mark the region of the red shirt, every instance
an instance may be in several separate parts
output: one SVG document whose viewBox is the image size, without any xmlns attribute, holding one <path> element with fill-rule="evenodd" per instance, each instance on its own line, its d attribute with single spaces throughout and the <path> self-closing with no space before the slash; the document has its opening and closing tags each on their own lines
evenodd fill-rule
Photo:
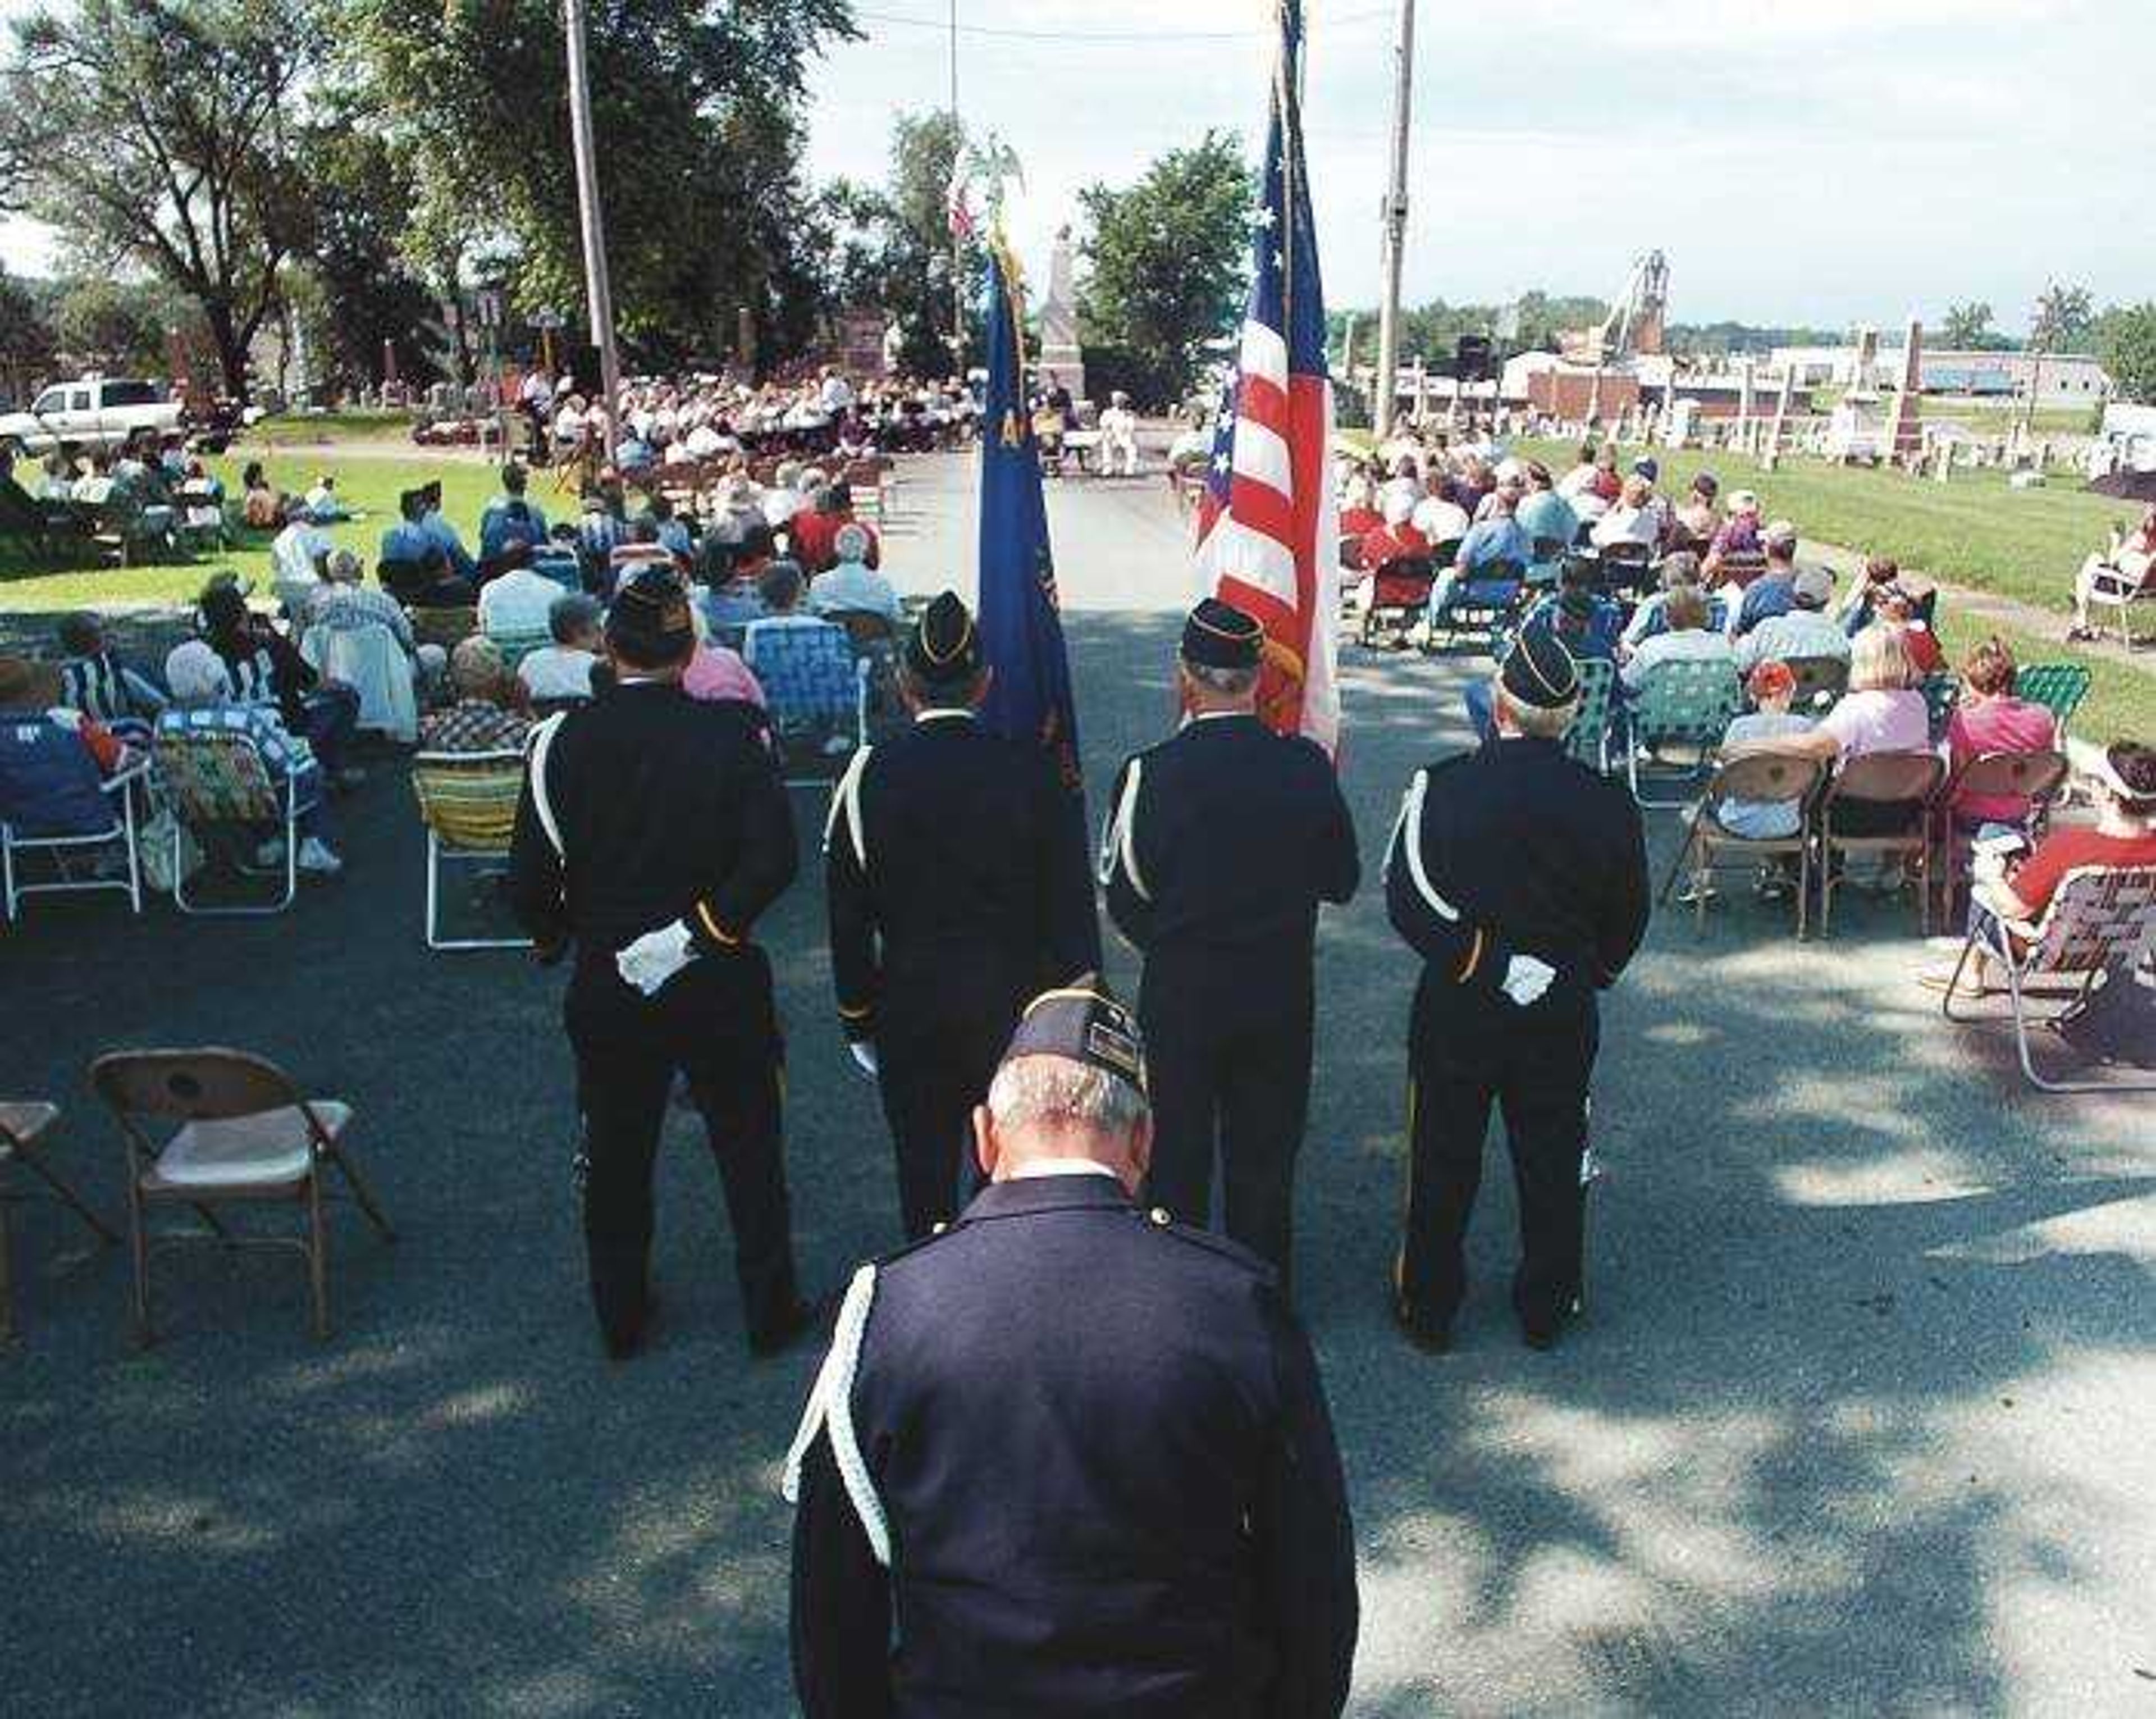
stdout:
<svg viewBox="0 0 2156 1719">
<path fill-rule="evenodd" d="M 1383 528 L 1383 516 L 1375 508 L 1359 507 L 1345 509 L 1341 512 L 1339 522 L 1342 537 L 1366 538 L 1371 532 Z"/>
<path fill-rule="evenodd" d="M 2083 867 L 2120 868 L 2156 866 L 2156 831 L 2128 836 L 2104 835 L 2090 827 L 2062 828 L 2047 836 L 2008 881 L 2013 894 L 2028 908 L 2031 920 L 2041 919 L 2067 871 Z"/>
<path fill-rule="evenodd" d="M 808 507 L 796 513 L 788 527 L 793 555 L 806 572 L 812 574 L 829 570 L 838 564 L 834 547 L 836 535 L 845 525 L 860 523 L 850 513 L 824 514 Z M 880 547 L 873 529 L 862 524 L 870 538 L 870 548 L 864 564 L 873 569 L 879 565 Z"/>
<path fill-rule="evenodd" d="M 1928 627 L 1910 624 L 1901 628 L 1905 649 L 1917 673 L 1928 676 L 1940 670 L 1944 666 L 1944 653 L 1935 636 Z"/>
<path fill-rule="evenodd" d="M 1380 571 L 1391 562 L 1407 557 L 1427 555 L 1431 546 L 1428 538 L 1411 524 L 1404 522 L 1396 527 L 1383 526 L 1363 535 L 1361 548 L 1362 567 L 1373 572 Z"/>
</svg>

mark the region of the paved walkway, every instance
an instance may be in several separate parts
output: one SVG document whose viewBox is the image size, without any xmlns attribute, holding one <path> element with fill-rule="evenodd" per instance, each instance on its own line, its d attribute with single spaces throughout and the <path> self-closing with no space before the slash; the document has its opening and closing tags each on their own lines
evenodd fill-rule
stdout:
<svg viewBox="0 0 2156 1719">
<path fill-rule="evenodd" d="M 1594 1212 L 1590 1321 L 1552 1356 L 1520 1348 L 1503 1305 L 1512 1215 L 1509 1180 L 1494 1163 L 1471 1248 L 1476 1287 L 1452 1356 L 1419 1357 L 1390 1330 L 1383 1296 L 1401 1197 L 1402 1040 L 1413 974 L 1372 881 L 1322 932 L 1319 1070 L 1299 1195 L 1301 1284 L 1346 1454 L 1361 1550 L 1364 1621 L 1353 1711 L 1372 1716 L 2144 1711 L 2156 1669 L 2156 1146 L 2148 1101 L 2030 1095 L 1997 1030 L 1947 1028 L 1911 975 L 1927 959 L 1906 904 L 1854 898 L 1832 940 L 1801 947 L 1739 888 L 1698 939 L 1683 915 L 1665 916 L 1608 1007 L 1594 1132 L 1613 1172 Z M 773 1487 L 815 1358 L 745 1361 L 714 1174 L 680 1119 L 663 1157 L 658 1262 L 669 1317 L 654 1354 L 618 1371 L 596 1356 L 566 1167 L 571 1097 L 558 1028 L 560 980 L 513 955 L 429 955 L 418 944 L 422 847 L 406 786 L 387 769 L 338 808 L 351 870 L 276 921 L 128 920 L 105 903 L 40 903 L 1 940 L 0 1085 L 64 1104 L 64 1160 L 109 1212 L 121 1209 L 121 1149 L 83 1074 L 105 1047 L 198 1040 L 256 1046 L 358 1108 L 353 1142 L 402 1231 L 390 1248 L 336 1214 L 332 1342 L 309 1343 L 293 1261 L 175 1250 L 158 1265 L 164 1342 L 145 1356 L 125 1343 L 126 1265 L 41 1207 L 16 1214 L 23 1342 L 0 1357 L 0 1626 L 10 1707 L 44 1715 L 710 1714 L 767 1719 L 788 1712 L 784 1605 L 788 1519 Z M 1165 727 L 1183 564 L 1180 525 L 1160 484 L 1071 483 L 1050 496 L 1091 780 Z M 833 1023 L 818 863 L 764 924 L 790 1041 L 789 1161 L 803 1269 L 823 1284 L 896 1239 L 888 1140 Z M 1458 692 L 1483 662 L 1349 656 L 1348 785 L 1371 870 L 1411 768 L 1461 740 Z M 970 483 L 956 461 L 917 471 L 890 554 L 910 586 L 970 585 Z M 1654 852 L 1666 865 L 1675 824 L 1659 814 Z M 798 795 L 804 833 L 824 805 Z"/>
</svg>

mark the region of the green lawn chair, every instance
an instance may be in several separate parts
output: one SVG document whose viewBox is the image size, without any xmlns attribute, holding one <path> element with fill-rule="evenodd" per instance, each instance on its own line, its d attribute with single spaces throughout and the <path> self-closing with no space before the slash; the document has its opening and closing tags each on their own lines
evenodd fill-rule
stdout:
<svg viewBox="0 0 2156 1719">
<path fill-rule="evenodd" d="M 1643 808 L 1674 809 L 1691 804 L 1701 783 L 1711 769 L 1714 754 L 1731 720 L 1743 708 L 1743 687 L 1733 667 L 1725 663 L 1680 660 L 1662 663 L 1649 672 L 1638 690 L 1630 715 L 1630 735 L 1626 749 L 1627 778 L 1635 799 Z M 1666 780 L 1674 775 L 1685 790 L 1676 799 L 1650 799 L 1641 791 L 1642 763 Z"/>
<path fill-rule="evenodd" d="M 1924 677 L 1918 687 L 1926 701 L 1932 741 L 1936 744 L 1943 739 L 1960 694 L 1962 686 L 1958 677 L 1949 671 L 1936 671 Z"/>
<path fill-rule="evenodd" d="M 1578 709 L 1563 739 L 1566 749 L 1573 758 L 1604 775 L 1608 772 L 1609 728 L 1615 682 L 1615 666 L 1606 659 L 1589 657 L 1577 661 L 1581 695 Z"/>
<path fill-rule="evenodd" d="M 2022 699 L 2044 706 L 2056 717 L 2062 744 L 2071 718 L 2085 697 L 2091 682 L 2091 671 L 2084 665 L 2071 662 L 2049 662 L 2024 666 L 2016 672 L 2014 691 Z"/>
</svg>

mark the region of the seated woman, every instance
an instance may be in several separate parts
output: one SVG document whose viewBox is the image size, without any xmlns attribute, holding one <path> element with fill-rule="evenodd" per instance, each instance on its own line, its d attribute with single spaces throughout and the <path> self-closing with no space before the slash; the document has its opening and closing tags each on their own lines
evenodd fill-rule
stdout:
<svg viewBox="0 0 2156 1719">
<path fill-rule="evenodd" d="M 2016 665 L 2010 646 L 1994 635 L 1976 643 L 1963 664 L 1963 693 L 1949 720 L 1946 735 L 1950 767 L 1958 773 L 1975 758 L 1994 754 L 2032 753 L 2056 749 L 2059 744 L 2057 720 L 2051 709 L 2015 696 Z M 1978 831 L 1989 826 L 2023 828 L 2030 811 L 2027 800 L 2009 796 L 1970 795 L 1958 791 L 1949 808 L 1957 823 L 1965 831 Z"/>
<path fill-rule="evenodd" d="M 303 840 L 295 861 L 300 872 L 327 876 L 341 872 L 343 863 L 328 846 L 329 823 L 322 786 L 322 768 L 307 739 L 287 730 L 275 705 L 239 697 L 225 659 L 211 643 L 195 639 L 177 646 L 166 661 L 165 677 L 172 701 L 157 720 L 157 739 L 205 732 L 242 734 L 253 746 L 273 786 L 282 792 L 290 782 L 300 807 L 297 826 Z M 256 856 L 259 863 L 271 863 L 271 848 L 268 845 Z"/>
<path fill-rule="evenodd" d="M 270 484 L 261 461 L 249 461 L 244 471 L 242 511 L 244 522 L 251 529 L 275 531 L 284 523 L 285 497 Z"/>
<path fill-rule="evenodd" d="M 548 628 L 553 643 L 526 653 L 520 662 L 516 675 L 530 700 L 539 703 L 588 700 L 595 695 L 592 676 L 600 660 L 603 610 L 596 599 L 581 592 L 564 594 L 555 600 L 548 610 Z"/>
<path fill-rule="evenodd" d="M 1769 659 L 1753 667 L 1745 682 L 1754 710 L 1732 718 L 1721 744 L 1724 756 L 1740 754 L 1749 744 L 1800 736 L 1811 731 L 1812 721 L 1791 711 L 1797 683 L 1793 672 L 1783 661 Z M 1722 799 L 1711 808 L 1713 822 L 1727 833 L 1748 840 L 1784 840 L 1794 836 L 1802 826 L 1803 806 L 1801 800 L 1764 800 Z M 1761 867 L 1754 887 L 1763 900 L 1787 900 L 1797 881 L 1794 868 L 1786 856 L 1777 856 L 1774 863 Z M 1678 898 L 1687 903 L 1697 900 L 1691 885 Z"/>
<path fill-rule="evenodd" d="M 331 785 L 350 789 L 365 779 L 363 771 L 346 763 L 345 754 L 354 733 L 362 702 L 352 688 L 321 677 L 287 638 L 252 614 L 236 584 L 215 579 L 203 591 L 198 607 L 205 641 L 226 667 L 228 699 L 276 708 L 285 729 L 307 740 Z"/>
<path fill-rule="evenodd" d="M 1913 595 L 1899 583 L 1881 589 L 1873 599 L 1875 624 L 1890 626 L 1900 631 L 1911 661 L 1912 675 L 1918 681 L 1944 668 L 1945 654 Z"/>
<path fill-rule="evenodd" d="M 1732 676 L 1738 672 L 1734 648 L 1722 630 L 1710 625 L 1709 599 L 1697 586 L 1681 586 L 1664 594 L 1659 610 L 1665 628 L 1645 638 L 1624 658 L 1620 672 L 1620 685 L 1629 692 L 1636 692 L 1657 666 L 1673 661 L 1707 661 L 1727 665 Z"/>
<path fill-rule="evenodd" d="M 2151 504 L 2133 533 L 2115 538 L 2108 554 L 2088 556 L 2076 578 L 2074 597 L 2076 619 L 2066 636 L 2071 640 L 2088 640 L 2099 636 L 2089 620 L 2089 604 L 2096 595 L 2133 595 L 2156 589 L 2156 504 Z"/>
<path fill-rule="evenodd" d="M 521 683 L 510 673 L 499 647 L 481 635 L 461 641 L 450 656 L 449 675 L 455 702 L 448 708 L 429 716 L 420 727 L 419 748 L 423 752 L 478 753 L 521 749 L 531 728 L 531 718 L 524 713 L 525 693 Z"/>
<path fill-rule="evenodd" d="M 1911 684 L 1915 677 L 1902 631 L 1876 624 L 1861 633 L 1852 643 L 1848 693 L 1810 732 L 1748 742 L 1730 750 L 1732 755 L 1756 751 L 1779 751 L 1830 760 L 1841 767 L 1855 758 L 1881 752 L 1925 752 L 1930 748 L 1929 716 L 1925 699 Z M 1903 834 L 1913 829 L 1924 815 L 1923 807 L 1912 804 L 1847 800 L 1835 805 L 1832 829 L 1836 833 L 1861 836 Z"/>
</svg>

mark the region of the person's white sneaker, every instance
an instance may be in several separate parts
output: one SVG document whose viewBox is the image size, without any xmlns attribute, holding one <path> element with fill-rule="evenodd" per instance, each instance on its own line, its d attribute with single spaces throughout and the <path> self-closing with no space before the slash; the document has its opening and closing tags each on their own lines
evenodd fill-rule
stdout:
<svg viewBox="0 0 2156 1719">
<path fill-rule="evenodd" d="M 282 865 L 285 856 L 285 846 L 281 838 L 270 838 L 260 843 L 254 853 L 254 862 L 257 867 L 265 869 Z"/>
<path fill-rule="evenodd" d="M 301 872 L 316 875 L 332 876 L 341 872 L 343 862 L 316 837 L 308 837 L 302 843 L 297 857 L 297 867 Z"/>
</svg>

